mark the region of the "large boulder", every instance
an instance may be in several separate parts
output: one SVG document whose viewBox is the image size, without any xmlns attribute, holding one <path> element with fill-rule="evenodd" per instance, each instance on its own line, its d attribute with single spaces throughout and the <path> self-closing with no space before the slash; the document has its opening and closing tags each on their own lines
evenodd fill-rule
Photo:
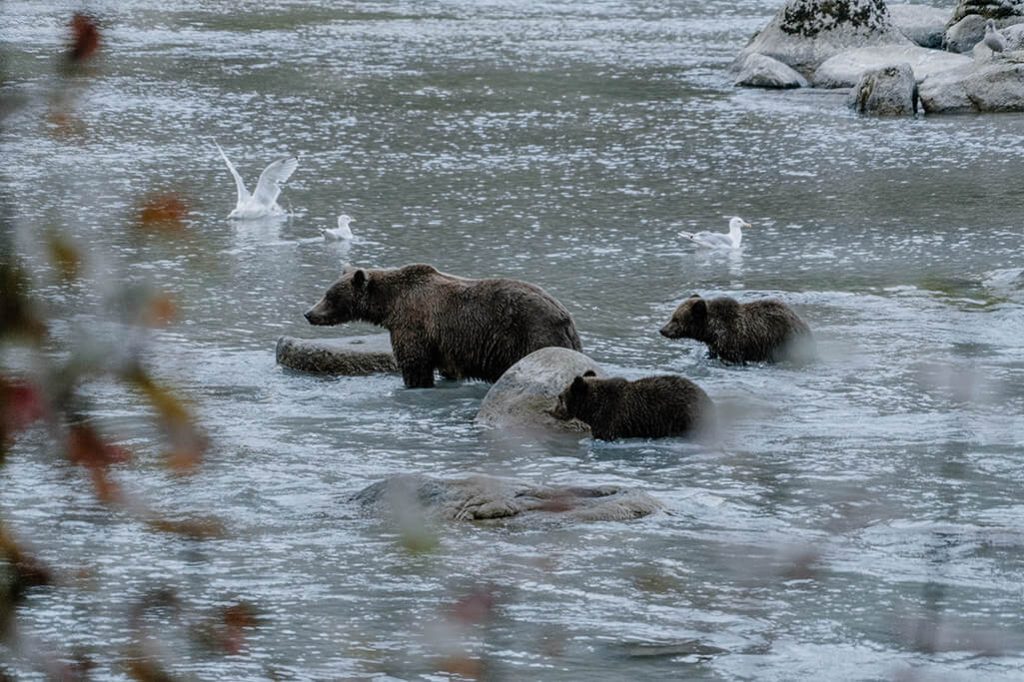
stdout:
<svg viewBox="0 0 1024 682">
<path fill-rule="evenodd" d="M 814 75 L 814 86 L 826 88 L 854 87 L 865 73 L 898 63 L 905 63 L 910 66 L 918 83 L 929 76 L 970 64 L 972 60 L 968 56 L 949 53 L 920 47 L 916 45 L 854 49 L 837 54 L 822 64 Z"/>
<path fill-rule="evenodd" d="M 970 15 L 977 15 L 985 19 L 1001 20 L 1016 17 L 1024 17 L 1024 0 L 959 0 L 950 20 L 950 25 L 955 24 Z"/>
<path fill-rule="evenodd" d="M 929 77 L 919 85 L 919 95 L 924 111 L 928 113 L 1013 112 L 1024 112 L 1024 52 L 1011 52 L 990 61 L 977 62 Z"/>
<path fill-rule="evenodd" d="M 914 115 L 917 111 L 917 84 L 912 70 L 909 64 L 904 63 L 885 67 L 865 73 L 851 92 L 850 104 L 858 113 L 877 116 L 897 116 Z"/>
<path fill-rule="evenodd" d="M 489 390 L 482 402 L 476 418 L 477 423 L 489 426 L 505 428 L 516 427 L 532 428 L 539 427 L 567 431 L 589 431 L 589 426 L 577 420 L 562 421 L 551 416 L 550 412 L 556 405 L 558 397 L 572 382 L 574 378 L 590 370 L 603 377 L 604 373 L 594 361 L 581 353 L 569 349 L 557 347 L 546 347 L 531 353 L 507 370 Z"/>
<path fill-rule="evenodd" d="M 788 89 L 809 86 L 807 79 L 802 75 L 782 62 L 760 54 L 749 54 L 741 65 L 735 82 L 736 86 L 776 89 Z"/>
<path fill-rule="evenodd" d="M 943 46 L 946 50 L 956 53 L 967 53 L 984 38 L 987 19 L 979 15 L 968 15 L 949 27 L 945 35 Z"/>
<path fill-rule="evenodd" d="M 521 517 L 538 523 L 545 520 L 596 521 L 628 520 L 647 516 L 663 508 L 662 502 L 642 491 L 613 485 L 589 487 L 544 486 L 517 479 L 502 478 L 478 474 L 459 479 L 440 479 L 418 474 L 401 474 L 373 483 L 352 498 L 367 514 L 384 517 L 389 516 L 420 518 L 425 515 L 444 520 L 473 521 Z"/>
<path fill-rule="evenodd" d="M 945 34 L 951 15 L 950 10 L 932 7 L 926 5 L 896 4 L 888 4 L 888 10 L 893 24 L 909 39 L 920 46 L 928 48 L 938 49 L 942 47 Z"/>
<path fill-rule="evenodd" d="M 276 348 L 277 363 L 290 369 L 319 374 L 341 376 L 361 376 L 379 373 L 398 373 L 398 368 L 393 355 L 388 333 L 328 340 L 308 340 L 285 336 L 279 338 Z"/>
<path fill-rule="evenodd" d="M 764 29 L 757 34 L 741 52 L 734 66 L 738 69 L 750 54 L 762 54 L 773 58 L 808 76 L 814 72 L 821 63 L 839 52 L 854 48 L 913 44 L 893 23 L 883 0 L 789 0 Z"/>
</svg>

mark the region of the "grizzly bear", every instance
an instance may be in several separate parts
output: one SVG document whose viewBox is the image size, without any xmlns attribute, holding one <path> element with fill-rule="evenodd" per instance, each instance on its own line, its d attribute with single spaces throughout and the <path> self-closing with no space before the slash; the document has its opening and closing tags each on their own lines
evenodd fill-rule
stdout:
<svg viewBox="0 0 1024 682">
<path fill-rule="evenodd" d="M 395 358 L 406 386 L 412 388 L 433 387 L 435 369 L 448 379 L 468 378 L 494 382 L 512 365 L 535 350 L 552 345 L 581 351 L 581 342 L 570 314 L 565 307 L 540 287 L 512 279 L 469 279 L 442 273 L 430 265 L 417 264 L 395 269 L 350 269 L 328 289 L 322 300 L 304 314 L 312 325 L 335 325 L 355 320 L 366 321 L 388 329 Z"/>
<path fill-rule="evenodd" d="M 809 327 L 792 309 L 778 299 L 764 299 L 742 304 L 729 297 L 720 297 L 706 300 L 695 294 L 678 306 L 669 322 L 659 332 L 667 338 L 690 338 L 708 344 L 710 358 L 718 358 L 727 363 L 766 362 L 794 359 L 807 359 L 813 355 L 813 340 Z"/>
<path fill-rule="evenodd" d="M 712 401 L 700 387 L 683 377 L 671 375 L 654 376 L 632 381 L 621 378 L 599 379 L 592 370 L 579 376 L 559 396 L 557 406 L 550 412 L 554 417 L 564 420 L 576 418 L 589 425 L 594 437 L 603 440 L 634 437 L 649 438 L 687 435 L 705 425 L 713 407 Z"/>
</svg>

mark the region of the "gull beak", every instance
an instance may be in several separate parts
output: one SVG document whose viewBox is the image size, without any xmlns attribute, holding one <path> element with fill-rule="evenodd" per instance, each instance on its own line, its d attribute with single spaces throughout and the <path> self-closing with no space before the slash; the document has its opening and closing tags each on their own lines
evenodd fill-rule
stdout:
<svg viewBox="0 0 1024 682">
<path fill-rule="evenodd" d="M 744 222 L 743 225 L 744 229 L 753 227 L 751 226 L 753 225 L 747 222 Z"/>
</svg>

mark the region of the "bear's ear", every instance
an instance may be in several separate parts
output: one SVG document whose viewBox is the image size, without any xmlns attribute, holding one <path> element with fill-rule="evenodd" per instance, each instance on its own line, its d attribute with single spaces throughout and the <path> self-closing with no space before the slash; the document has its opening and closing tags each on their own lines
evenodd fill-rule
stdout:
<svg viewBox="0 0 1024 682">
<path fill-rule="evenodd" d="M 705 301 L 698 297 L 693 303 L 690 309 L 694 319 L 698 319 L 698 320 L 706 318 L 707 314 L 707 305 Z"/>
<path fill-rule="evenodd" d="M 596 377 L 597 375 L 595 371 L 593 370 L 586 370 L 582 376 L 583 377 Z"/>
<path fill-rule="evenodd" d="M 352 282 L 353 286 L 357 289 L 363 288 L 366 284 L 368 280 L 365 270 L 359 269 L 353 273 Z"/>
<path fill-rule="evenodd" d="M 700 294 L 695 292 L 688 298 L 691 299 L 701 299 L 701 298 Z"/>
<path fill-rule="evenodd" d="M 576 376 L 570 388 L 573 395 L 582 395 L 586 393 L 588 387 L 586 382 L 583 376 Z"/>
</svg>

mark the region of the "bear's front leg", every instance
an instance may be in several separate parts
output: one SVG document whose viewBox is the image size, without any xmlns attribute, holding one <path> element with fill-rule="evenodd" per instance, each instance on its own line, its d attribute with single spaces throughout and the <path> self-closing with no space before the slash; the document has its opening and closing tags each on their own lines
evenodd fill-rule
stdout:
<svg viewBox="0 0 1024 682">
<path fill-rule="evenodd" d="M 397 364 L 401 370 L 404 383 L 407 388 L 430 388 L 434 386 L 434 374 L 435 364 L 432 353 L 424 347 L 421 335 L 400 335 L 392 334 L 392 345 Z"/>
</svg>

